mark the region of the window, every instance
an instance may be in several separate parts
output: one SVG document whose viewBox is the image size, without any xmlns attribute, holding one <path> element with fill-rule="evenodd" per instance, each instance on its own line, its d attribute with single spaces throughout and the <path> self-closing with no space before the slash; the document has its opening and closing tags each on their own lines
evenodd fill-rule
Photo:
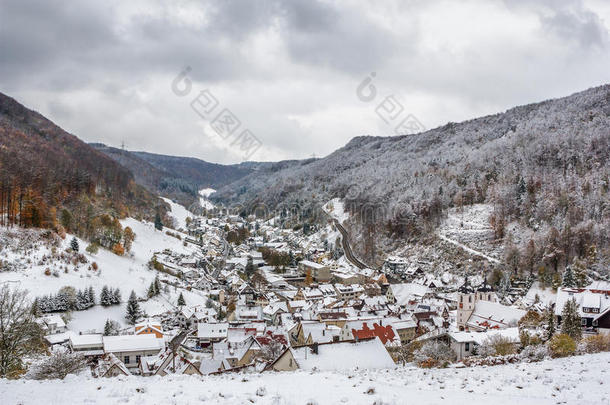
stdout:
<svg viewBox="0 0 610 405">
<path fill-rule="evenodd" d="M 597 327 L 598 325 L 598 321 L 597 319 L 592 321 L 592 326 Z"/>
<path fill-rule="evenodd" d="M 141 355 L 140 357 L 140 355 L 136 355 L 136 363 L 139 364 L 140 362 Z"/>
<path fill-rule="evenodd" d="M 582 326 L 586 326 L 587 322 L 587 319 L 585 318 L 581 318 L 581 324 Z"/>
<path fill-rule="evenodd" d="M 130 356 L 124 356 L 124 363 L 127 364 L 130 362 Z"/>
<path fill-rule="evenodd" d="M 465 344 L 465 351 L 469 351 L 470 349 L 470 344 L 471 343 L 467 342 Z"/>
<path fill-rule="evenodd" d="M 473 302 L 472 301 L 472 296 L 469 296 L 469 303 Z"/>
</svg>

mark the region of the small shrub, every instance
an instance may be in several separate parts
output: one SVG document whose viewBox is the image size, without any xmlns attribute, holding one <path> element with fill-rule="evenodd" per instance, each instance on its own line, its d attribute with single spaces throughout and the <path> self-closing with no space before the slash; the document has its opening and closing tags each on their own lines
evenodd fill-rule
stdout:
<svg viewBox="0 0 610 405">
<path fill-rule="evenodd" d="M 89 254 L 94 255 L 98 253 L 99 251 L 99 247 L 97 244 L 93 243 L 89 245 L 88 245 L 86 249 L 86 250 Z"/>
<path fill-rule="evenodd" d="M 114 245 L 112 249 L 113 253 L 119 256 L 123 256 L 125 252 L 125 251 L 122 245 L 118 243 Z"/>
<path fill-rule="evenodd" d="M 610 336 L 600 334 L 588 336 L 583 339 L 579 345 L 579 353 L 596 353 L 604 351 L 610 351 Z"/>
<path fill-rule="evenodd" d="M 50 276 L 51 274 L 51 270 L 48 268 L 46 268 L 44 272 L 44 273 L 46 276 Z"/>
<path fill-rule="evenodd" d="M 540 326 L 543 320 L 542 315 L 535 311 L 529 310 L 518 322 L 518 326 L 526 328 L 534 328 Z"/>
<path fill-rule="evenodd" d="M 564 357 L 570 356 L 575 354 L 576 348 L 576 341 L 566 334 L 559 334 L 552 337 L 549 343 L 549 349 L 553 358 Z"/>
<path fill-rule="evenodd" d="M 522 352 L 518 355 L 521 359 L 526 361 L 535 362 L 541 361 L 550 356 L 549 349 L 546 345 L 541 344 L 537 345 L 530 345 L 524 348 Z"/>
<path fill-rule="evenodd" d="M 99 267 L 97 263 L 98 262 L 93 262 L 91 265 L 92 269 L 96 271 L 97 271 Z"/>
<path fill-rule="evenodd" d="M 440 341 L 428 341 L 418 350 L 414 351 L 413 355 L 414 359 L 420 366 L 424 367 L 445 366 L 456 359 L 456 355 L 449 345 Z"/>
<path fill-rule="evenodd" d="M 60 353 L 55 353 L 40 363 L 35 365 L 28 371 L 27 378 L 36 380 L 51 379 L 64 379 L 69 374 L 75 374 L 82 370 L 87 366 L 87 362 L 83 355 L 78 354 Z"/>
<path fill-rule="evenodd" d="M 530 331 L 526 330 L 522 330 L 520 333 L 520 339 L 521 345 L 524 349 L 525 348 L 529 346 L 537 346 L 542 344 L 543 342 L 542 338 L 536 334 L 530 332 Z"/>
<path fill-rule="evenodd" d="M 487 339 L 479 346 L 478 350 L 478 354 L 484 357 L 493 356 L 503 356 L 517 353 L 514 343 L 509 339 L 498 334 L 492 336 Z"/>
</svg>

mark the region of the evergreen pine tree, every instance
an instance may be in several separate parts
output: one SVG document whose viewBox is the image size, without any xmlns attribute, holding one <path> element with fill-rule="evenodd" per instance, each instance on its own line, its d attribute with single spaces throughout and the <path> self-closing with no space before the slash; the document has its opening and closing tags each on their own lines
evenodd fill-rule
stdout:
<svg viewBox="0 0 610 405">
<path fill-rule="evenodd" d="M 576 303 L 575 299 L 569 299 L 565 304 L 562 312 L 562 316 L 561 333 L 568 335 L 577 341 L 581 339 L 582 333 L 581 324 L 581 320 L 580 316 L 578 312 L 578 306 Z"/>
<path fill-rule="evenodd" d="M 109 319 L 107 319 L 104 328 L 104 336 L 110 336 L 112 333 L 112 326 L 110 323 Z"/>
<path fill-rule="evenodd" d="M 63 292 L 61 292 L 56 295 L 56 311 L 66 311 L 70 309 L 69 297 Z"/>
<path fill-rule="evenodd" d="M 79 244 L 77 239 L 75 238 L 77 237 L 73 237 L 71 240 L 70 245 L 71 249 L 75 252 L 78 252 L 79 250 Z"/>
<path fill-rule="evenodd" d="M 157 212 L 155 216 L 155 218 L 154 225 L 156 230 L 162 231 L 163 229 L 163 225 L 160 214 Z"/>
<path fill-rule="evenodd" d="M 554 310 L 551 308 L 548 309 L 547 322 L 545 336 L 546 340 L 550 340 L 554 335 L 556 331 L 555 320 Z"/>
<path fill-rule="evenodd" d="M 120 290 L 121 289 L 117 288 L 111 292 L 111 296 L 112 304 L 113 304 L 117 305 L 121 303 L 121 299 L 122 299 L 121 295 Z"/>
<path fill-rule="evenodd" d="M 576 282 L 576 287 L 581 288 L 586 286 L 588 282 L 586 265 L 584 261 L 577 258 L 576 257 L 573 261 L 572 267 L 574 275 Z"/>
<path fill-rule="evenodd" d="M 113 304 L 112 299 L 111 293 L 108 287 L 109 286 L 104 285 L 101 292 L 100 297 L 100 304 L 103 306 L 109 306 Z"/>
<path fill-rule="evenodd" d="M 141 314 L 140 307 L 135 293 L 133 289 L 128 300 L 127 305 L 125 319 L 132 325 L 136 323 Z"/>
<path fill-rule="evenodd" d="M 33 316 L 37 317 L 41 315 L 40 301 L 38 297 L 36 297 L 32 303 L 31 312 Z"/>
<path fill-rule="evenodd" d="M 573 272 L 571 266 L 568 265 L 565 269 L 562 279 L 562 287 L 571 288 L 575 288 L 576 286 L 576 280 Z"/>
<path fill-rule="evenodd" d="M 94 290 L 92 286 L 91 285 L 88 289 L 87 293 L 88 295 L 88 303 L 89 307 L 91 307 L 95 306 L 96 302 L 95 298 L 95 294 Z"/>
<path fill-rule="evenodd" d="M 155 278 L 154 283 L 154 287 L 155 295 L 159 295 L 161 291 L 161 288 L 159 279 L 158 274 Z"/>
<path fill-rule="evenodd" d="M 88 298 L 82 290 L 78 290 L 76 297 L 75 305 L 74 309 L 79 310 L 83 310 L 87 308 L 87 304 Z"/>
<path fill-rule="evenodd" d="M 148 290 L 147 294 L 148 298 L 151 298 L 156 295 L 155 294 L 154 282 L 151 282 L 151 283 Z"/>
<path fill-rule="evenodd" d="M 178 298 L 177 305 L 180 306 L 184 306 L 186 305 L 185 302 L 184 298 L 182 293 L 181 292 Z"/>
<path fill-rule="evenodd" d="M 511 289 L 511 283 L 510 276 L 508 272 L 507 272 L 505 273 L 504 273 L 499 285 L 499 292 L 502 297 L 506 297 L 509 293 Z"/>
</svg>

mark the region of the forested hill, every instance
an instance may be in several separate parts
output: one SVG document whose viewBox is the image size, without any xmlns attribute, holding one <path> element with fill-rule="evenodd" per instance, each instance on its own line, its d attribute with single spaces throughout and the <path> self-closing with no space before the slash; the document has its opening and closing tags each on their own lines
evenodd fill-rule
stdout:
<svg viewBox="0 0 610 405">
<path fill-rule="evenodd" d="M 159 199 L 142 187 L 137 185 L 130 171 L 100 152 L 68 133 L 40 114 L 25 107 L 12 98 L 0 93 L 0 224 L 56 228 L 62 224 L 69 230 L 84 236 L 91 231 L 91 222 L 105 213 L 112 217 L 136 216 L 150 217 L 154 215 Z"/>
<path fill-rule="evenodd" d="M 544 261 L 553 268 L 560 267 L 593 248 L 608 253 L 610 225 L 610 85 L 604 85 L 562 98 L 513 108 L 505 112 L 459 123 L 451 123 L 416 135 L 389 137 L 358 137 L 323 159 L 287 166 L 279 170 L 260 170 L 220 190 L 214 197 L 227 203 L 255 206 L 262 203 L 271 208 L 299 205 L 304 215 L 333 198 L 341 198 L 352 215 L 348 223 L 361 257 L 370 259 L 381 245 L 385 251 L 402 243 L 420 243 L 430 239 L 450 208 L 476 204 L 487 204 L 494 209 L 490 220 L 499 242 L 506 236 L 504 230 L 508 223 L 517 222 L 533 234 L 530 252 L 538 263 Z M 526 246 L 520 246 L 524 255 Z"/>
<path fill-rule="evenodd" d="M 250 167 L 235 165 L 224 165 L 207 162 L 200 159 L 162 155 L 143 152 L 127 151 L 100 144 L 90 144 L 94 147 L 131 170 L 134 174 L 137 182 L 154 191 L 178 201 L 187 207 L 197 199 L 198 190 L 205 188 L 211 188 L 216 189 L 235 181 L 253 172 Z"/>
</svg>

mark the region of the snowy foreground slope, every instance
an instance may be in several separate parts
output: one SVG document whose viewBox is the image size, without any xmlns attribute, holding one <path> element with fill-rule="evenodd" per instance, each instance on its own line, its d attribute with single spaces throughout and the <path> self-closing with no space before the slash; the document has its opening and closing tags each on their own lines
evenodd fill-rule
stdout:
<svg viewBox="0 0 610 405">
<path fill-rule="evenodd" d="M 549 360 L 538 363 L 456 369 L 430 370 L 407 367 L 393 370 L 358 370 L 351 372 L 296 372 L 253 374 L 230 374 L 208 377 L 175 376 L 167 377 L 96 379 L 85 377 L 68 376 L 65 381 L 14 381 L 0 380 L 0 396 L 2 404 L 38 404 L 42 397 L 49 404 L 83 403 L 172 404 L 195 403 L 218 404 L 335 404 L 339 403 L 358 404 L 513 404 L 610 404 L 610 352 L 555 360 Z"/>
</svg>

